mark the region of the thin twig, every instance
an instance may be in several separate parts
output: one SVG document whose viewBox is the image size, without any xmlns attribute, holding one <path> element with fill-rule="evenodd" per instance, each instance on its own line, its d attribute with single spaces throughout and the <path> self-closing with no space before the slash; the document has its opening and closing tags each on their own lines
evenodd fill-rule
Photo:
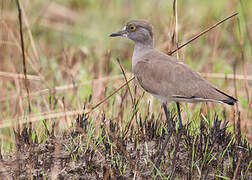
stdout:
<svg viewBox="0 0 252 180">
<path fill-rule="evenodd" d="M 92 107 L 90 111 L 86 113 L 89 114 L 90 113 L 99 106 L 106 101 L 120 90 L 124 87 L 136 77 L 133 77 L 127 81 L 117 89 L 110 94 L 110 95 L 106 97 L 98 103 Z"/>
<path fill-rule="evenodd" d="M 28 97 L 28 109 L 30 114 L 31 110 L 30 98 L 29 93 L 29 81 L 27 79 L 26 61 L 26 59 L 24 49 L 24 41 L 23 37 L 22 22 L 22 12 L 20 7 L 19 0 L 16 0 L 16 2 L 18 9 L 18 14 L 20 29 L 20 34 L 21 42 L 20 40 L 22 51 L 22 56 L 23 64 L 23 68 L 25 79 L 24 78 L 25 84 L 25 86 Z"/>
<path fill-rule="evenodd" d="M 0 71 L 0 77 L 6 78 L 17 79 L 25 79 L 26 76 L 27 79 L 28 80 L 34 80 L 39 81 L 41 80 L 39 76 L 33 75 L 27 75 L 25 76 L 24 74 L 21 74 L 9 72 Z"/>
<path fill-rule="evenodd" d="M 241 160 L 243 156 L 243 154 L 240 154 L 240 155 L 236 168 L 234 173 L 233 180 L 235 180 L 237 175 L 240 164 Z"/>
<path fill-rule="evenodd" d="M 234 79 L 233 77 L 234 82 L 235 96 L 236 100 L 238 96 L 237 84 L 236 81 L 237 80 L 236 77 L 236 69 L 237 61 L 239 60 L 235 59 L 235 61 L 233 65 L 233 75 Z M 238 110 L 239 107 L 237 102 L 235 105 L 236 105 L 236 108 L 239 113 L 239 108 Z"/>
<path fill-rule="evenodd" d="M 125 81 L 126 83 L 128 81 L 124 70 L 120 62 L 119 58 L 116 58 L 117 61 L 123 74 Z M 134 100 L 132 95 L 131 90 L 128 83 L 127 84 L 127 85 L 130 95 L 132 102 L 132 104 L 134 104 Z"/>
<path fill-rule="evenodd" d="M 127 135 L 132 124 L 134 116 L 136 119 L 137 115 L 138 109 L 136 108 L 140 102 L 144 95 L 144 91 L 138 100 L 135 100 L 135 102 L 132 116 L 131 117 L 130 121 L 126 127 L 125 129 L 126 129 L 123 136 L 121 137 L 126 138 Z"/>
<path fill-rule="evenodd" d="M 241 9 L 241 14 L 243 15 L 245 27 L 246 28 L 247 38 L 249 42 L 250 45 L 252 45 L 252 40 L 250 31 L 248 25 L 249 20 L 247 19 L 244 8 L 244 2 L 241 0 L 239 0 L 241 7 L 240 5 Z"/>
<path fill-rule="evenodd" d="M 246 63 L 244 55 L 244 48 L 241 32 L 240 22 L 239 18 L 237 18 L 238 24 L 239 34 L 240 42 L 239 40 L 240 46 L 240 51 L 241 55 L 240 57 L 242 62 L 243 68 L 243 72 L 245 79 L 244 84 L 247 97 L 247 101 L 249 109 L 251 109 L 250 105 L 251 106 L 250 98 L 249 87 L 248 80 L 247 76 Z M 249 114 L 249 111 L 248 112 Z"/>
<path fill-rule="evenodd" d="M 207 78 L 212 78 L 223 79 L 221 78 L 232 80 L 236 79 L 237 80 L 241 80 L 245 81 L 247 79 L 248 81 L 252 81 L 252 76 L 247 76 L 247 77 L 246 79 L 244 75 L 236 74 L 234 77 L 234 74 L 230 74 L 218 73 L 200 73 L 201 76 Z"/>
<path fill-rule="evenodd" d="M 178 22 L 177 7 L 177 0 L 174 0 L 173 3 L 173 14 L 175 21 L 174 19 L 175 23 L 174 21 L 175 26 L 175 30 L 174 28 L 175 31 L 174 33 L 175 35 L 175 44 L 177 49 L 178 47 Z M 177 51 L 177 59 L 179 59 L 179 51 Z"/>
<path fill-rule="evenodd" d="M 34 39 L 32 35 L 31 30 L 28 19 L 23 7 L 22 2 L 18 2 L 20 3 L 20 7 L 23 13 L 23 16 L 25 28 L 27 30 L 28 36 L 30 40 L 31 45 L 33 54 L 34 54 L 34 57 L 32 58 L 28 58 L 28 62 L 31 66 L 32 68 L 38 75 L 43 82 L 43 85 L 46 85 L 46 87 L 50 87 L 47 80 L 46 80 L 42 74 L 39 69 L 42 67 L 37 67 L 39 63 L 39 57 L 37 49 L 35 44 Z"/>
<path fill-rule="evenodd" d="M 185 46 L 198 38 L 211 30 L 217 26 L 221 24 L 227 20 L 237 15 L 238 14 L 237 12 L 227 17 L 213 25 L 200 33 L 184 43 L 184 44 L 181 45 L 172 51 L 168 53 L 170 55 L 177 51 Z"/>
</svg>

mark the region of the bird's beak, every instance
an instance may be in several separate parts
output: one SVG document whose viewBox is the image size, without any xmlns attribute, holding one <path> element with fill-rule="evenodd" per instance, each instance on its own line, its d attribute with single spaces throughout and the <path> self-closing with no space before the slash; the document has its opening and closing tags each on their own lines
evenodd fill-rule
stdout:
<svg viewBox="0 0 252 180">
<path fill-rule="evenodd" d="M 115 32 L 111 34 L 110 33 L 110 37 L 114 37 L 121 36 L 127 37 L 127 32 L 125 28 L 117 32 Z"/>
</svg>

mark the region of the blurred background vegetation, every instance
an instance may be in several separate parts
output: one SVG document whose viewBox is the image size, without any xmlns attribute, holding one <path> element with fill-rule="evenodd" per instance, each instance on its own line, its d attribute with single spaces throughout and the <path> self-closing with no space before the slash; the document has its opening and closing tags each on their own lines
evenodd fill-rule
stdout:
<svg viewBox="0 0 252 180">
<path fill-rule="evenodd" d="M 116 59 L 118 57 L 127 73 L 131 71 L 131 59 L 133 48 L 133 43 L 127 40 L 109 38 L 109 34 L 123 27 L 131 19 L 148 19 L 154 26 L 156 47 L 164 52 L 168 52 L 176 47 L 172 41 L 175 29 L 173 10 L 173 1 L 161 0 L 146 1 L 118 0 L 24 0 L 20 1 L 23 15 L 23 29 L 31 107 L 31 114 L 28 109 L 28 99 L 24 85 L 22 57 L 20 42 L 18 14 L 16 3 L 12 0 L 1 0 L 0 5 L 0 84 L 1 88 L 0 107 L 0 135 L 2 152 L 6 153 L 12 150 L 12 144 L 14 136 L 12 130 L 28 120 L 34 122 L 34 128 L 41 142 L 44 138 L 44 126 L 41 120 L 49 119 L 48 128 L 56 121 L 60 130 L 70 127 L 77 114 L 73 111 L 82 110 L 84 101 L 88 101 L 89 109 L 125 82 Z M 251 109 L 252 43 L 251 39 L 252 33 L 252 0 L 218 0 L 212 1 L 188 0 L 177 2 L 177 43 L 181 44 L 203 30 L 234 12 L 239 12 L 238 16 L 229 20 L 180 50 L 176 55 L 190 65 L 193 69 L 202 73 L 210 73 L 204 77 L 218 87 L 231 95 L 238 96 L 239 101 L 238 110 L 241 111 L 242 127 L 245 133 L 251 140 L 252 136 L 252 122 Z M 127 121 L 132 113 L 130 96 L 124 88 L 105 103 L 90 113 L 90 118 L 95 120 L 103 114 L 109 119 L 119 119 L 120 122 Z M 233 113 L 238 109 L 211 103 L 206 105 L 200 103 L 196 105 L 184 104 L 183 121 L 190 121 L 195 111 L 204 113 L 206 108 L 221 115 L 224 108 L 228 114 L 228 121 L 234 122 Z M 157 115 L 162 112 L 160 104 L 146 93 L 139 106 L 144 113 L 150 101 L 151 112 Z M 234 73 L 234 64 L 240 79 L 236 81 L 237 93 L 235 95 L 234 81 L 228 76 Z M 136 96 L 140 97 L 143 92 L 141 88 L 137 88 Z M 129 84 L 133 92 L 135 83 Z M 68 116 L 67 113 L 73 113 L 75 116 Z M 172 102 L 169 109 L 173 108 Z M 133 75 L 127 74 L 127 78 Z M 127 95 L 125 99 L 122 95 Z M 95 121 L 96 125 L 100 123 Z"/>
</svg>

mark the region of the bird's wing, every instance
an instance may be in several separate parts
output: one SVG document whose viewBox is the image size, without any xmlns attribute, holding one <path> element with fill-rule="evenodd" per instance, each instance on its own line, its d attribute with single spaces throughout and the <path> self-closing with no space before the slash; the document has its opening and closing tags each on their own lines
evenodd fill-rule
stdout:
<svg viewBox="0 0 252 180">
<path fill-rule="evenodd" d="M 181 98 L 204 99 L 220 101 L 225 99 L 228 97 L 217 90 L 215 87 L 202 78 L 198 73 L 194 71 L 187 65 L 180 61 L 175 60 L 169 56 L 163 55 L 154 55 L 156 54 L 143 57 L 133 68 L 133 72 L 142 88 L 148 92 L 155 95 L 159 95 L 163 97 L 170 98 Z"/>
</svg>

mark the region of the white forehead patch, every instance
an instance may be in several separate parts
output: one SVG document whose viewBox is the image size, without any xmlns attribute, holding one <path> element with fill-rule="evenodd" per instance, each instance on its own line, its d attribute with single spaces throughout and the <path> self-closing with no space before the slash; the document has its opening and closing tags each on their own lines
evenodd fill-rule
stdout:
<svg viewBox="0 0 252 180">
<path fill-rule="evenodd" d="M 128 26 L 124 26 L 122 30 L 125 31 L 126 31 L 127 27 Z M 126 37 L 127 37 L 127 34 L 126 33 L 121 36 Z"/>
</svg>

